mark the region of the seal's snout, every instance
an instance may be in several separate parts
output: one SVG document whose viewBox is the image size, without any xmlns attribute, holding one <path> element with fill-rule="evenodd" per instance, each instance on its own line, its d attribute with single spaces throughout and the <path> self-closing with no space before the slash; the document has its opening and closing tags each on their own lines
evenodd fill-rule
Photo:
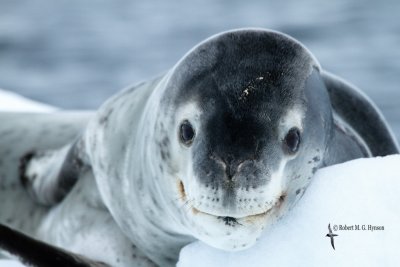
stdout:
<svg viewBox="0 0 400 267">
<path fill-rule="evenodd" d="M 213 159 L 217 164 L 221 165 L 225 173 L 225 178 L 229 181 L 236 181 L 237 179 L 238 174 L 247 166 L 252 164 L 252 160 L 248 159 L 242 159 L 238 160 L 231 157 L 221 158 L 217 156 L 212 156 L 211 159 Z"/>
<path fill-rule="evenodd" d="M 240 163 L 238 165 L 238 162 L 228 158 L 229 159 L 222 160 L 225 172 L 226 178 L 229 180 L 233 180 L 233 178 L 237 172 L 238 171 L 238 167 Z"/>
</svg>

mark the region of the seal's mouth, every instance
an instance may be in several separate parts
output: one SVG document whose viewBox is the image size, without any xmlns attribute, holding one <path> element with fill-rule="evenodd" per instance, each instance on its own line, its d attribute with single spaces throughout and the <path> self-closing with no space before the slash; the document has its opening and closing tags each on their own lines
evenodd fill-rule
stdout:
<svg viewBox="0 0 400 267">
<path fill-rule="evenodd" d="M 220 215 L 202 211 L 194 207 L 191 207 L 191 210 L 194 215 L 202 214 L 201 215 L 211 216 L 223 221 L 226 225 L 233 226 L 243 221 L 251 221 L 258 220 L 264 218 L 273 210 L 280 207 L 285 200 L 286 198 L 286 193 L 282 193 L 278 199 L 274 202 L 274 204 L 264 211 L 260 213 L 258 213 L 242 216 L 222 216 Z M 178 184 L 178 190 L 181 200 L 185 200 L 187 196 L 185 190 L 184 183 L 180 180 Z"/>
<path fill-rule="evenodd" d="M 199 214 L 211 216 L 223 221 L 226 225 L 233 226 L 237 224 L 241 224 L 239 222 L 244 220 L 249 221 L 251 221 L 263 218 L 277 205 L 274 205 L 266 211 L 261 213 L 254 214 L 246 216 L 240 217 L 220 216 L 213 214 L 205 212 L 199 210 L 192 206 L 192 210 L 193 214 Z"/>
</svg>

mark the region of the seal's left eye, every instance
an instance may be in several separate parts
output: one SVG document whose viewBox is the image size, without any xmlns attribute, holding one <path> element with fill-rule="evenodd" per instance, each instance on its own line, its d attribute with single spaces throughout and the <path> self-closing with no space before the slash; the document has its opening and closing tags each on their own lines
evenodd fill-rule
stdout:
<svg viewBox="0 0 400 267">
<path fill-rule="evenodd" d="M 192 143 L 195 136 L 195 131 L 193 127 L 189 121 L 187 120 L 186 120 L 182 122 L 180 126 L 180 139 L 182 143 L 188 146 Z"/>
<path fill-rule="evenodd" d="M 298 151 L 300 144 L 301 139 L 300 136 L 300 130 L 296 127 L 292 127 L 288 132 L 285 137 L 284 142 L 289 153 L 294 153 Z"/>
</svg>

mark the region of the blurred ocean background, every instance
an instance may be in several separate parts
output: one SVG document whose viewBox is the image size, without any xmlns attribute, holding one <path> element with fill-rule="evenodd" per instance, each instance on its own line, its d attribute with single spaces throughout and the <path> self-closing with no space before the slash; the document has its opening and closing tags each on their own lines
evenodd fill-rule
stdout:
<svg viewBox="0 0 400 267">
<path fill-rule="evenodd" d="M 0 88 L 14 91 L 30 98 L 68 109 L 94 109 L 109 97 L 124 87 L 155 76 L 171 68 L 189 49 L 202 40 L 218 32 L 238 27 L 262 27 L 278 30 L 293 36 L 307 46 L 319 60 L 323 68 L 341 76 L 359 87 L 371 97 L 381 109 L 399 138 L 400 134 L 400 0 L 377 1 L 367 0 L 363 1 L 347 0 L 324 1 L 316 0 L 265 1 L 261 0 L 252 1 L 226 0 L 158 1 L 98 0 L 94 1 L 68 0 L 0 0 Z"/>
</svg>

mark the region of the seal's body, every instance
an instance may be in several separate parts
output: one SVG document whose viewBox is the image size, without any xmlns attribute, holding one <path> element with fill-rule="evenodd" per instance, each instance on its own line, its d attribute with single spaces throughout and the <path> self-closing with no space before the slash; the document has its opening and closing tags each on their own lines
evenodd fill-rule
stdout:
<svg viewBox="0 0 400 267">
<path fill-rule="evenodd" d="M 114 266 L 146 266 L 156 264 L 163 266 L 175 264 L 180 248 L 195 239 L 199 239 L 214 247 L 233 251 L 251 247 L 265 228 L 272 224 L 290 209 L 304 193 L 315 171 L 319 168 L 357 158 L 398 153 L 398 147 L 384 119 L 372 103 L 355 88 L 323 70 L 309 51 L 290 37 L 273 31 L 249 29 L 227 32 L 214 36 L 195 47 L 165 75 L 121 92 L 105 103 L 96 114 L 78 114 L 58 113 L 43 115 L 1 114 L 0 136 L 1 184 L 2 210 L 12 202 L 22 206 L 19 210 L 8 210 L 0 215 L 0 220 L 48 242 Z M 22 186 L 42 206 L 33 204 L 24 192 Z M 99 248 L 93 246 L 98 240 L 102 240 Z"/>
</svg>

